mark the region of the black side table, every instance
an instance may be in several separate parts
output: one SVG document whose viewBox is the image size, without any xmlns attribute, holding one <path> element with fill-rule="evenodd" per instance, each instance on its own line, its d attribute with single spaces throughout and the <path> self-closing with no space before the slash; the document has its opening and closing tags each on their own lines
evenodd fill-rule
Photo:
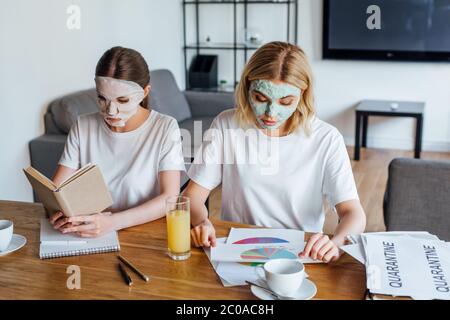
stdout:
<svg viewBox="0 0 450 320">
<path fill-rule="evenodd" d="M 416 158 L 420 158 L 421 148 L 422 150 L 422 138 L 423 122 L 425 103 L 421 102 L 390 101 L 368 100 L 364 100 L 356 107 L 356 126 L 355 137 L 354 160 L 358 161 L 360 159 L 361 135 L 362 133 L 362 147 L 367 147 L 367 138 L 368 120 L 369 116 L 381 116 L 404 117 L 412 117 L 416 119 L 415 151 L 414 156 Z"/>
</svg>

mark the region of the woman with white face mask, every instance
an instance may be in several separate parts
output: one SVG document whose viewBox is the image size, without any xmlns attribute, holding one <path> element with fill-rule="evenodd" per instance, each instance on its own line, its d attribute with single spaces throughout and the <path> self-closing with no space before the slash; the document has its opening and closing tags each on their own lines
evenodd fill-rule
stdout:
<svg viewBox="0 0 450 320">
<path fill-rule="evenodd" d="M 191 180 L 183 195 L 191 198 L 192 239 L 196 246 L 215 246 L 216 240 L 214 227 L 208 218 L 208 211 L 204 204 L 211 191 L 222 183 L 222 219 L 266 227 L 298 229 L 313 233 L 300 257 L 309 257 L 327 262 L 336 260 L 339 256 L 339 246 L 343 245 L 347 235 L 364 232 L 365 224 L 365 215 L 359 200 L 352 172 L 351 165 L 342 136 L 337 129 L 315 117 L 312 87 L 312 75 L 304 52 L 296 46 L 281 42 L 271 42 L 259 48 L 247 63 L 236 91 L 237 108 L 225 111 L 215 119 L 188 173 Z M 323 198 L 328 200 L 339 216 L 340 221 L 332 239 L 321 233 L 325 217 Z"/>
<path fill-rule="evenodd" d="M 68 178 L 78 169 L 88 163 L 96 164 L 101 170 L 113 199 L 113 204 L 109 211 L 87 216 L 65 217 L 61 211 L 50 217 L 50 222 L 63 233 L 75 233 L 83 237 L 95 237 L 113 230 L 117 230 L 148 222 L 163 217 L 165 212 L 165 198 L 178 194 L 180 187 L 180 171 L 184 170 L 180 133 L 176 119 L 148 109 L 148 97 L 150 90 L 150 75 L 148 66 L 143 57 L 135 50 L 119 47 L 115 47 L 104 53 L 97 65 L 95 81 L 100 112 L 81 116 L 71 129 L 61 158 L 53 179 L 54 183 L 58 184 Z"/>
</svg>

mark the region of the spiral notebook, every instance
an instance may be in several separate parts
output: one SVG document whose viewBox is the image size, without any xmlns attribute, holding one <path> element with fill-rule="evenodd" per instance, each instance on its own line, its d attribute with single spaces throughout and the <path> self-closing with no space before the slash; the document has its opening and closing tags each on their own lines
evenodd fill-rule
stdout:
<svg viewBox="0 0 450 320">
<path fill-rule="evenodd" d="M 63 234 L 59 231 L 54 229 L 50 222 L 45 218 L 41 219 L 40 240 L 40 248 L 39 255 L 40 259 L 47 259 L 63 257 L 111 252 L 120 251 L 120 245 L 116 231 L 107 234 L 96 238 L 83 238 L 67 234 Z"/>
</svg>

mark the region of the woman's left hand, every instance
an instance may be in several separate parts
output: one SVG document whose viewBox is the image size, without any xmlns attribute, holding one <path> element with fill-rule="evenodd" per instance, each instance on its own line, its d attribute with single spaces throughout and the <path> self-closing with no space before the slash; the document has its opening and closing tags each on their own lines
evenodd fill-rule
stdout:
<svg viewBox="0 0 450 320">
<path fill-rule="evenodd" d="M 339 248 L 328 236 L 321 233 L 316 234 L 312 235 L 306 244 L 303 252 L 299 254 L 300 258 L 305 258 L 309 257 L 315 260 L 320 260 L 327 263 L 338 260 L 340 256 Z"/>
<path fill-rule="evenodd" d="M 62 226 L 59 230 L 63 233 L 75 233 L 82 237 L 95 237 L 103 235 L 111 231 L 115 230 L 114 222 L 113 221 L 111 212 L 104 212 L 100 213 L 86 216 L 77 216 L 64 218 L 66 224 Z"/>
</svg>

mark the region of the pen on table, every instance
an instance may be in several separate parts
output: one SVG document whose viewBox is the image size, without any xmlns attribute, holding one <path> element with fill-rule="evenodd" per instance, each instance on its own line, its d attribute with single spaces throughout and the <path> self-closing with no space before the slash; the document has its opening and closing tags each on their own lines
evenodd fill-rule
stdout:
<svg viewBox="0 0 450 320">
<path fill-rule="evenodd" d="M 143 273 L 129 261 L 120 255 L 118 255 L 118 259 L 120 260 L 129 267 L 136 273 L 144 280 L 147 282 L 149 281 L 149 277 Z"/>
<path fill-rule="evenodd" d="M 131 286 L 133 283 L 131 278 L 126 271 L 123 265 L 119 262 L 118 265 L 119 269 L 121 274 L 124 279 L 124 281 L 129 285 L 127 286 Z"/>
</svg>

